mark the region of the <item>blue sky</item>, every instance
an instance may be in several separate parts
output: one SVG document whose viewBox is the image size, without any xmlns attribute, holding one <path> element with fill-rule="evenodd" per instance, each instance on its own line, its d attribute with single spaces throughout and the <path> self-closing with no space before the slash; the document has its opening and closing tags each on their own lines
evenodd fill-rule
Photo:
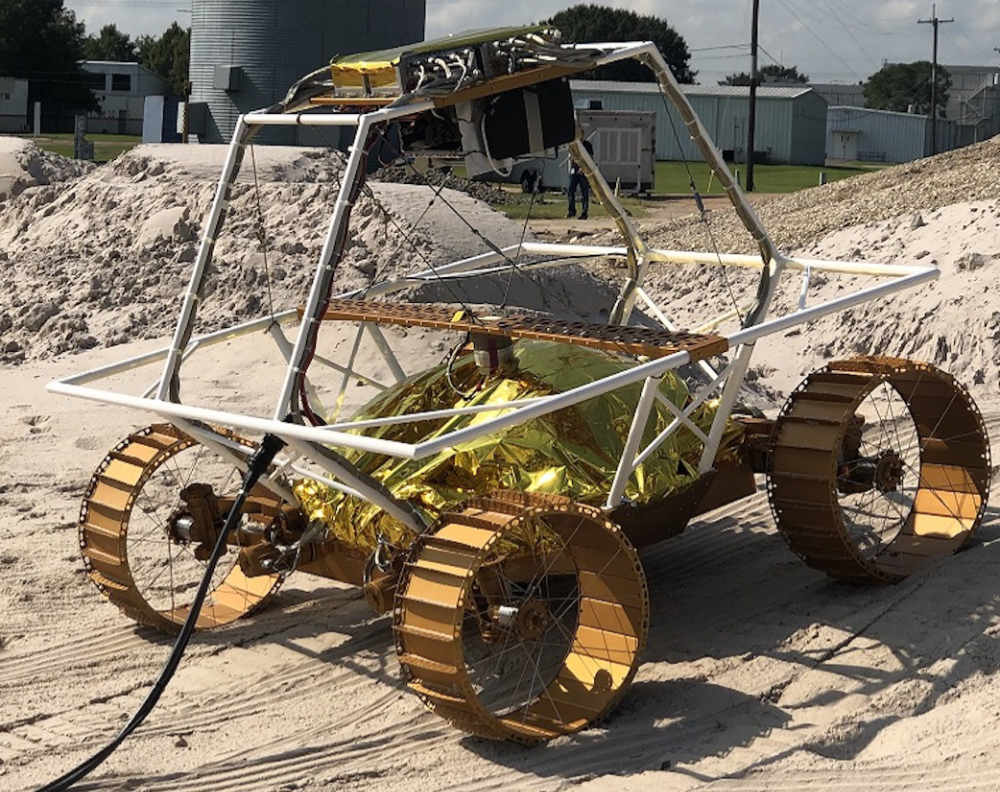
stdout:
<svg viewBox="0 0 1000 792">
<path fill-rule="evenodd" d="M 931 26 L 917 26 L 916 19 L 930 17 L 931 2 L 914 0 L 761 0 L 762 64 L 778 61 L 797 66 L 818 81 L 857 82 L 878 69 L 884 61 L 908 61 L 931 58 Z M 693 53 L 692 66 L 700 72 L 699 81 L 712 82 L 728 73 L 748 69 L 747 43 L 751 0 L 604 0 L 608 4 L 662 16 L 685 37 Z M 939 0 L 938 15 L 943 18 L 956 17 L 956 23 L 942 26 L 940 59 L 944 64 L 1000 64 L 1000 55 L 992 49 L 1000 46 L 1000 0 Z M 573 4 L 567 0 L 503 0 L 428 0 L 427 34 L 431 36 L 472 28 L 532 22 Z M 189 25 L 190 14 L 181 11 L 190 0 L 66 0 L 92 32 L 111 21 L 130 34 L 162 32 L 173 20 Z"/>
</svg>

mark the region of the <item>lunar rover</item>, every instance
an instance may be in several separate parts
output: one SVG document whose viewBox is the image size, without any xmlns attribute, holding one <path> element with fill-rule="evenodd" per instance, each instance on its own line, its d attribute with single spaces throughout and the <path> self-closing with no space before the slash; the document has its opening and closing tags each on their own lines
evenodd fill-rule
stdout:
<svg viewBox="0 0 1000 792">
<path fill-rule="evenodd" d="M 805 379 L 774 420 L 737 414 L 738 399 L 757 343 L 777 343 L 788 329 L 933 281 L 936 268 L 786 257 L 772 241 L 655 46 L 649 43 L 566 44 L 549 28 L 517 28 L 459 36 L 390 51 L 341 58 L 295 85 L 281 104 L 239 118 L 171 344 L 166 349 L 53 382 L 53 392 L 149 412 L 157 422 L 124 438 L 99 464 L 81 508 L 80 547 L 91 581 L 135 621 L 167 631 L 217 628 L 261 610 L 292 573 L 317 575 L 361 587 L 375 612 L 388 614 L 407 686 L 441 717 L 476 736 L 536 743 L 580 730 L 606 716 L 625 693 L 639 665 L 650 624 L 650 604 L 639 549 L 681 533 L 693 517 L 757 492 L 755 476 L 763 474 L 777 526 L 792 551 L 817 570 L 846 581 L 892 583 L 967 544 L 985 514 L 991 468 L 985 426 L 971 397 L 953 377 L 928 364 L 885 356 L 831 362 Z M 331 293 L 348 242 L 351 211 L 370 173 L 420 147 L 464 157 L 468 172 L 501 171 L 523 154 L 568 149 L 622 233 L 621 247 L 521 243 L 438 266 L 423 264 L 410 277 L 376 283 L 360 293 Z M 195 338 L 193 327 L 232 190 L 247 148 L 261 130 L 305 125 L 354 129 L 353 142 L 311 290 L 302 307 Z M 709 165 L 760 251 L 756 256 L 662 250 L 648 246 L 587 152 L 575 123 L 568 78 L 629 57 L 649 66 L 683 137 Z M 627 277 L 604 325 L 532 313 L 406 302 L 398 296 L 415 283 L 531 272 L 597 257 L 622 261 Z M 198 349 L 250 333 L 269 333 L 288 362 L 269 417 L 241 413 L 238 392 L 227 404 L 197 405 L 181 401 L 182 365 Z M 760 270 L 754 301 L 686 333 L 643 288 L 650 269 L 685 265 Z M 332 423 L 321 407 L 320 369 L 371 383 L 356 350 L 367 335 L 394 377 L 358 415 Z M 452 332 L 459 343 L 445 362 L 427 371 L 408 371 L 394 350 L 387 325 Z M 873 276 L 875 285 L 811 306 L 806 299 L 811 277 L 817 273 Z M 163 374 L 144 395 L 101 390 L 95 383 L 124 371 L 159 363 Z M 351 323 L 358 332 L 349 361 L 335 362 L 316 353 L 326 323 Z M 261 436 L 279 439 L 282 449 L 250 489 L 240 482 Z M 796 310 L 776 317 L 772 310 L 779 280 L 802 278 L 803 300 Z M 212 577 L 203 605 L 193 594 L 206 573 Z M 637 306 L 660 327 L 636 324 Z"/>
</svg>

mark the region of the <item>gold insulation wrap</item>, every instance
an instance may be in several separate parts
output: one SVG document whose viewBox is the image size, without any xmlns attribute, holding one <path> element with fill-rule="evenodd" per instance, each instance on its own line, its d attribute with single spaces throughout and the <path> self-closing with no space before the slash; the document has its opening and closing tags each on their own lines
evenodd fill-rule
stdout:
<svg viewBox="0 0 1000 792">
<path fill-rule="evenodd" d="M 612 484 L 643 386 L 639 383 L 463 444 L 424 460 L 403 460 L 369 453 L 351 452 L 347 456 L 359 468 L 382 482 L 397 498 L 408 501 L 432 523 L 449 506 L 496 489 L 562 495 L 582 504 L 601 505 Z M 543 341 L 522 341 L 515 344 L 516 373 L 490 377 L 466 400 L 449 385 L 445 365 L 415 376 L 379 395 L 355 417 L 362 420 L 456 407 L 494 404 L 560 393 L 628 369 L 630 363 L 604 352 Z M 295 484 L 295 490 L 309 519 L 325 521 L 333 538 L 364 551 L 374 551 L 380 532 L 395 546 L 408 547 L 413 538 L 409 530 L 373 505 L 308 479 Z M 695 480 L 703 444 L 683 427 L 663 443 L 631 478 L 625 495 L 636 503 L 648 503 Z M 494 412 L 364 430 L 367 435 L 398 442 L 417 443 L 490 420 L 505 412 Z M 468 354 L 456 361 L 452 378 L 462 390 L 475 389 L 481 378 Z M 690 393 L 680 377 L 669 371 L 662 379 L 661 392 L 677 406 L 689 403 Z M 643 448 L 673 421 L 673 415 L 657 402 L 643 435 Z M 716 412 L 714 402 L 698 408 L 690 418 L 707 433 Z M 728 430 L 720 457 L 732 456 L 742 430 L 734 423 Z"/>
</svg>

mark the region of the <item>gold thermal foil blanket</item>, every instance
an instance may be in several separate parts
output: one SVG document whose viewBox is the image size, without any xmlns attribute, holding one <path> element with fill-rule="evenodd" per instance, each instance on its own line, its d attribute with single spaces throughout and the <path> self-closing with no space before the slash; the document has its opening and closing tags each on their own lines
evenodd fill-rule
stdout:
<svg viewBox="0 0 1000 792">
<path fill-rule="evenodd" d="M 639 383 L 454 447 L 424 460 L 406 460 L 352 450 L 345 455 L 359 468 L 379 480 L 398 498 L 407 500 L 431 522 L 444 510 L 470 497 L 498 489 L 557 494 L 591 505 L 602 505 L 613 482 L 643 385 Z M 516 344 L 517 372 L 495 375 L 483 382 L 469 355 L 458 358 L 451 379 L 471 398 L 465 399 L 448 382 L 445 365 L 418 374 L 380 394 L 355 417 L 359 420 L 540 397 L 564 392 L 628 369 L 630 364 L 607 353 L 556 343 L 528 341 Z M 309 519 L 325 521 L 332 536 L 368 552 L 374 549 L 380 532 L 394 545 L 407 547 L 412 538 L 408 529 L 374 505 L 310 480 L 296 481 L 295 490 Z M 703 444 L 683 426 L 634 472 L 625 496 L 638 503 L 650 502 L 694 480 Z M 492 420 L 507 410 L 363 430 L 367 436 L 414 444 Z M 656 401 L 640 446 L 645 449 L 675 418 L 668 409 Z M 661 394 L 681 408 L 691 401 L 689 391 L 681 379 L 669 371 L 662 379 Z M 713 401 L 698 408 L 690 418 L 707 434 L 715 415 Z M 734 425 L 727 433 L 723 447 L 731 447 L 741 431 Z"/>
</svg>

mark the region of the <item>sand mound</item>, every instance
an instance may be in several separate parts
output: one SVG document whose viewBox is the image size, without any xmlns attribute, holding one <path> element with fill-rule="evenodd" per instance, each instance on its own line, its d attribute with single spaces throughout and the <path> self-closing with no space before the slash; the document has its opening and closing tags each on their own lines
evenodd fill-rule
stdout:
<svg viewBox="0 0 1000 792">
<path fill-rule="evenodd" d="M 429 182 L 435 186 L 443 186 L 466 193 L 477 199 L 493 205 L 502 205 L 510 201 L 510 194 L 496 183 L 456 177 L 453 173 L 433 168 L 422 175 L 409 166 L 398 165 L 381 169 L 375 177 L 378 181 L 403 184 L 425 184 Z"/>
<path fill-rule="evenodd" d="M 158 147 L 141 147 L 71 183 L 27 190 L 0 215 L 0 247 L 11 262 L 0 306 L 0 321 L 14 329 L 4 348 L 9 356 L 50 354 L 168 333 L 180 298 L 196 253 L 200 227 L 215 191 L 213 177 L 222 147 L 197 151 L 208 161 L 166 158 Z M 277 185 L 271 167 L 257 165 L 269 242 L 275 303 L 285 308 L 292 293 L 302 295 L 307 289 L 310 265 L 320 255 L 319 231 L 335 198 L 341 158 L 322 152 L 308 152 L 288 162 L 308 179 Z M 256 193 L 245 180 L 235 186 L 227 228 L 217 243 L 215 286 L 201 313 L 201 327 L 215 327 L 225 315 L 232 322 L 258 314 L 264 301 L 264 259 L 257 240 Z M 359 203 L 350 251 L 343 265 L 345 284 L 363 286 L 376 271 L 391 265 L 401 246 L 400 238 L 374 203 L 364 197 Z"/>
<path fill-rule="evenodd" d="M 1000 265 L 1000 199 L 955 204 L 918 213 L 908 213 L 888 220 L 845 227 L 793 252 L 813 259 L 866 260 L 889 264 L 922 264 L 939 267 L 941 279 L 765 339 L 758 347 L 753 378 L 775 390 L 774 399 L 791 390 L 805 374 L 830 360 L 858 355 L 881 354 L 926 360 L 944 368 L 980 393 L 985 389 L 995 393 L 1000 382 L 1000 306 L 995 292 Z M 660 264 L 651 271 L 649 289 L 668 308 L 681 326 L 695 327 L 733 306 L 721 268 L 671 268 Z M 885 281 L 875 278 L 813 274 L 806 304 L 815 305 Z M 772 316 L 798 310 L 802 281 L 800 272 L 783 275 Z M 755 271 L 729 270 L 728 283 L 737 298 L 752 296 L 758 277 Z"/>
<path fill-rule="evenodd" d="M 225 156 L 226 146 L 143 146 L 70 182 L 25 188 L 0 211 L 0 260 L 4 264 L 0 294 L 0 362 L 16 363 L 27 359 L 168 334 L 172 329 Z M 240 181 L 235 187 L 226 226 L 217 243 L 210 292 L 199 312 L 199 330 L 214 329 L 267 313 L 272 303 L 277 310 L 304 304 L 336 197 L 343 165 L 342 155 L 323 149 L 257 147 L 246 159 Z M 435 191 L 427 187 L 376 183 L 359 200 L 353 214 L 347 254 L 338 271 L 335 292 L 360 288 L 428 263 L 434 264 L 487 250 L 484 243 L 471 233 L 465 222 L 483 226 L 497 244 L 513 244 L 522 236 L 522 224 L 505 219 L 465 194 L 445 190 L 428 212 L 424 210 Z M 505 283 L 495 280 L 486 284 L 429 285 L 416 297 L 423 300 L 501 302 Z M 612 298 L 596 281 L 578 270 L 574 276 L 587 300 L 564 299 L 563 309 L 576 316 L 594 312 Z M 521 278 L 509 296 L 512 304 L 548 309 L 538 284 Z M 269 251 L 267 266 L 260 246 L 254 162 Z"/>
<path fill-rule="evenodd" d="M 32 141 L 11 137 L 0 137 L 0 203 L 17 196 L 29 187 L 59 183 L 76 178 L 96 167 L 91 163 L 73 160 L 40 150 Z"/>
<path fill-rule="evenodd" d="M 861 354 L 888 354 L 927 360 L 945 368 L 979 393 L 996 392 L 1000 379 L 1000 313 L 994 291 L 1000 264 L 1000 141 L 999 137 L 975 146 L 798 193 L 760 199 L 757 210 L 771 236 L 786 253 L 821 258 L 939 266 L 940 281 L 800 328 L 760 345 L 749 385 L 774 403 L 807 373 L 831 359 Z M 679 267 L 659 264 L 652 267 L 645 287 L 681 327 L 695 328 L 735 307 L 748 305 L 755 295 L 759 275 L 754 271 L 704 267 Z M 685 250 L 713 250 L 705 228 L 694 214 L 654 227 L 648 220 L 641 223 L 645 237 L 658 247 Z M 731 210 L 710 212 L 711 229 L 720 252 L 754 252 L 754 243 Z M 875 279 L 814 275 L 807 300 L 810 306 L 880 282 Z M 772 315 L 797 309 L 801 289 L 801 275 L 786 273 Z M 620 239 L 613 231 L 586 235 L 585 243 L 619 245 Z M 597 263 L 593 270 L 609 279 L 620 278 L 620 270 Z M 734 330 L 736 321 L 722 327 Z"/>
</svg>

